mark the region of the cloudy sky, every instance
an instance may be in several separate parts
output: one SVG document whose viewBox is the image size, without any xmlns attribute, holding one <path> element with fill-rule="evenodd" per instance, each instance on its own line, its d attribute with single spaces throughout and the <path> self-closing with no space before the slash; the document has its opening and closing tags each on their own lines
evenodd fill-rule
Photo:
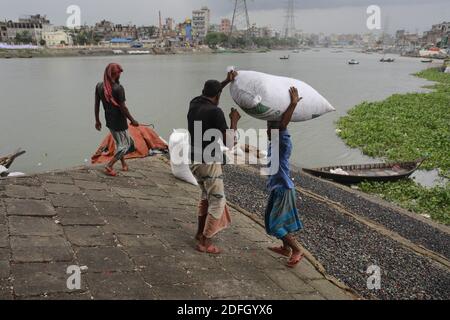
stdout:
<svg viewBox="0 0 450 320">
<path fill-rule="evenodd" d="M 296 6 L 296 27 L 306 32 L 343 33 L 362 33 L 367 32 L 366 21 L 368 17 L 366 10 L 369 5 L 378 5 L 381 9 L 383 26 L 389 33 L 393 33 L 398 29 L 406 29 L 412 32 L 428 30 L 432 24 L 444 21 L 450 21 L 450 0 L 295 0 Z M 0 0 L 0 19 L 17 19 L 20 15 L 38 13 L 46 14 L 54 24 L 64 24 L 67 19 L 66 8 L 71 5 L 78 5 L 81 9 L 81 18 L 83 23 L 92 24 L 104 18 L 111 20 L 117 23 L 157 24 L 158 18 L 158 11 L 161 10 L 163 17 L 174 17 L 178 22 L 190 16 L 193 9 L 206 5 L 211 9 L 213 22 L 219 22 L 221 17 L 231 17 L 232 13 L 234 0 Z M 268 25 L 279 30 L 283 27 L 286 13 L 287 0 L 247 0 L 251 22 L 260 25 Z"/>
</svg>

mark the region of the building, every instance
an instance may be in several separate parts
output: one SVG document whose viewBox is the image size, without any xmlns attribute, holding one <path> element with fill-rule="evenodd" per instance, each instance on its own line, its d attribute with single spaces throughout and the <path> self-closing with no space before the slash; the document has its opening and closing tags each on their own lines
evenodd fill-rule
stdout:
<svg viewBox="0 0 450 320">
<path fill-rule="evenodd" d="M 192 26 L 193 36 L 198 39 L 201 40 L 205 38 L 209 30 L 210 22 L 210 13 L 211 15 L 209 8 L 205 6 L 206 7 L 203 7 L 199 10 L 194 10 L 192 13 Z"/>
<path fill-rule="evenodd" d="M 26 23 L 9 21 L 6 24 L 7 32 L 7 36 L 8 42 L 14 42 L 19 34 L 28 34 L 31 38 L 32 43 L 39 43 L 42 38 L 43 25 L 39 24 Z"/>
<path fill-rule="evenodd" d="M 227 34 L 231 33 L 231 23 L 230 19 L 226 19 L 226 18 L 221 20 L 220 28 L 220 32 Z"/>
<path fill-rule="evenodd" d="M 396 32 L 395 39 L 395 46 L 400 48 L 409 49 L 413 49 L 419 46 L 421 46 L 420 45 L 422 41 L 417 33 L 409 33 L 404 30 L 399 30 Z"/>
<path fill-rule="evenodd" d="M 424 32 L 422 39 L 422 45 L 425 46 L 436 46 L 442 42 L 446 42 L 445 45 L 446 47 L 448 40 L 449 35 L 450 37 L 450 22 L 444 22 L 442 23 L 433 25 L 431 30 L 426 32 Z"/>
<path fill-rule="evenodd" d="M 0 22 L 0 42 L 6 42 L 8 41 L 7 32 L 7 27 L 6 22 Z"/>
<path fill-rule="evenodd" d="M 1 28 L 0 36 L 2 41 L 9 42 L 15 42 L 18 36 L 26 34 L 30 37 L 32 42 L 38 44 L 42 39 L 42 33 L 44 29 L 50 25 L 50 21 L 44 16 L 38 14 L 36 15 L 26 16 L 20 17 L 17 22 L 12 21 L 8 21 L 0 24 Z"/>
<path fill-rule="evenodd" d="M 173 31 L 175 27 L 175 22 L 173 18 L 166 18 L 166 21 L 165 26 L 168 31 Z"/>
<path fill-rule="evenodd" d="M 50 22 L 45 15 L 35 14 L 37 15 L 32 15 L 24 16 L 20 17 L 18 22 L 21 23 L 42 24 L 40 25 L 50 25 Z"/>
<path fill-rule="evenodd" d="M 42 33 L 42 38 L 45 42 L 46 46 L 51 47 L 69 45 L 73 45 L 73 42 L 71 37 L 63 30 L 53 30 L 49 29 L 51 30 L 44 30 Z"/>
<path fill-rule="evenodd" d="M 127 38 L 138 39 L 138 28 L 134 25 L 127 25 L 115 24 L 111 22 L 106 20 L 102 20 L 101 22 L 97 23 L 94 28 L 94 33 L 106 41 L 109 41 L 113 38 Z"/>
</svg>

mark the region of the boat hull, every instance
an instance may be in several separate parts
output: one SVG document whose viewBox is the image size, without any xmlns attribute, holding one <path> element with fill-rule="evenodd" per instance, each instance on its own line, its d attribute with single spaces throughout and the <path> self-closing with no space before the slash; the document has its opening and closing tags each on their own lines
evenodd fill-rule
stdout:
<svg viewBox="0 0 450 320">
<path fill-rule="evenodd" d="M 411 162 L 388 164 L 374 164 L 360 165 L 340 166 L 312 169 L 306 168 L 302 170 L 307 173 L 320 178 L 334 181 L 338 183 L 349 185 L 354 184 L 358 184 L 362 182 L 393 182 L 408 178 L 420 167 L 424 160 L 421 159 L 415 162 Z M 332 173 L 331 170 L 341 169 L 349 173 L 348 175 Z"/>
</svg>

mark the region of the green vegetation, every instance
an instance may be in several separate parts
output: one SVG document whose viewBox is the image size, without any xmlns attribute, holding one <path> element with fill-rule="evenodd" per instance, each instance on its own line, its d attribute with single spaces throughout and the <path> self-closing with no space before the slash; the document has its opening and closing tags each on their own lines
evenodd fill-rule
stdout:
<svg viewBox="0 0 450 320">
<path fill-rule="evenodd" d="M 16 44 L 29 44 L 33 42 L 32 36 L 28 31 L 25 31 L 21 32 L 17 32 L 14 40 Z"/>
<path fill-rule="evenodd" d="M 404 208 L 413 212 L 430 215 L 430 217 L 434 220 L 447 225 L 450 225 L 450 186 L 443 187 L 437 186 L 430 189 L 423 187 L 409 179 L 394 183 L 363 183 L 359 186 L 362 191 L 368 193 L 375 194 L 388 201 L 393 202 Z"/>
<path fill-rule="evenodd" d="M 414 93 L 399 95 L 394 95 L 384 101 L 371 103 L 365 102 L 357 106 L 345 117 L 338 121 L 339 135 L 349 146 L 361 149 L 364 154 L 374 157 L 380 157 L 392 161 L 411 161 L 425 156 L 429 157 L 423 165 L 422 169 L 438 169 L 442 176 L 449 177 L 450 165 L 450 75 L 439 72 L 436 68 L 419 72 L 417 76 L 436 82 L 431 93 Z M 380 195 L 387 200 L 394 202 L 405 208 L 418 213 L 430 215 L 434 220 L 450 225 L 450 182 L 445 186 L 428 189 L 417 184 L 410 180 L 394 183 L 363 183 L 360 187 L 363 191 Z"/>
<path fill-rule="evenodd" d="M 286 48 L 297 47 L 299 44 L 299 40 L 292 38 L 287 39 L 269 38 L 253 38 L 249 41 L 242 37 L 232 37 L 230 42 L 228 35 L 223 33 L 212 32 L 207 34 L 205 41 L 206 44 L 211 47 L 215 47 L 219 46 L 223 47 L 240 48 L 245 48 L 252 44 L 256 45 L 259 48 L 266 48 L 270 49 L 281 48 Z"/>
</svg>

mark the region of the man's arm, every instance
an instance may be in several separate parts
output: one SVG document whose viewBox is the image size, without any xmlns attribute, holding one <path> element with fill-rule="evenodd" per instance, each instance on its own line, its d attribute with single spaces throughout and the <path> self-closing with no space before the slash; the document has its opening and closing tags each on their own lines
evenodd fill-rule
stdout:
<svg viewBox="0 0 450 320">
<path fill-rule="evenodd" d="M 233 130 L 233 134 L 230 136 L 227 135 L 225 131 L 223 134 L 224 143 L 228 148 L 233 147 L 237 144 L 236 138 L 235 136 L 235 132 L 237 129 L 238 123 L 241 118 L 241 116 L 237 110 L 233 108 L 232 109 L 230 115 L 230 129 Z"/>
<path fill-rule="evenodd" d="M 95 98 L 95 116 L 96 122 L 95 126 L 96 130 L 101 131 L 102 127 L 102 125 L 100 121 L 100 115 L 99 117 L 100 109 L 100 98 L 97 91 L 97 87 L 96 89 Z"/>
<path fill-rule="evenodd" d="M 138 127 L 139 123 L 134 119 L 129 110 L 126 104 L 125 91 L 123 87 L 119 85 L 119 89 L 115 92 L 117 96 L 116 99 L 119 104 L 119 108 L 122 114 L 130 121 L 132 126 Z"/>
<path fill-rule="evenodd" d="M 238 74 L 236 71 L 230 71 L 227 75 L 226 81 L 225 79 L 221 84 L 222 84 L 222 89 L 224 89 L 229 83 L 233 82 Z"/>
<path fill-rule="evenodd" d="M 299 95 L 297 88 L 293 87 L 291 87 L 289 91 L 291 99 L 291 102 L 288 108 L 285 112 L 282 117 L 280 126 L 280 130 L 286 130 L 288 126 L 292 119 L 293 114 L 298 104 L 302 99 Z"/>
<path fill-rule="evenodd" d="M 127 107 L 125 102 L 121 102 L 119 105 L 119 107 L 123 115 L 129 120 L 130 120 L 132 126 L 138 127 L 139 125 L 139 124 L 133 117 L 129 111 L 128 107 Z"/>
</svg>

